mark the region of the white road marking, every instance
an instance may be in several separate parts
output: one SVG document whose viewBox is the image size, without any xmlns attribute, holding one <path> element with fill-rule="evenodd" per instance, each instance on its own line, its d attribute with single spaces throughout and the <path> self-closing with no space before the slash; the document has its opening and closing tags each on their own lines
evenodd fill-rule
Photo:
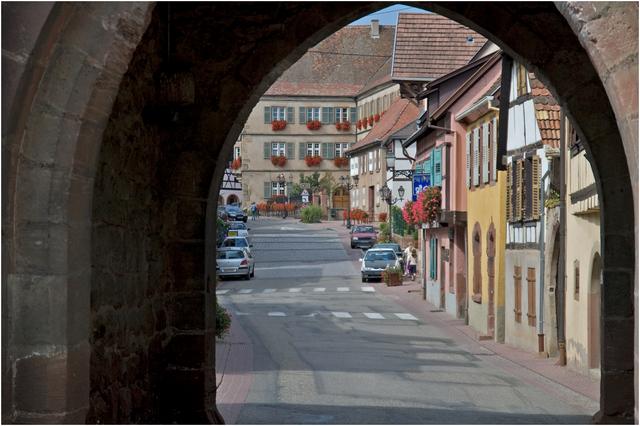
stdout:
<svg viewBox="0 0 640 426">
<path fill-rule="evenodd" d="M 284 317 L 288 316 L 283 312 L 280 312 L 276 311 L 274 312 L 270 312 L 269 311 L 268 316 L 273 317 Z"/>
<path fill-rule="evenodd" d="M 225 289 L 223 290 L 216 290 L 216 295 L 221 295 L 225 294 L 229 292 L 229 289 Z"/>
<path fill-rule="evenodd" d="M 337 290 L 339 292 L 349 292 L 350 290 L 350 288 L 348 287 L 338 287 Z"/>
<path fill-rule="evenodd" d="M 236 314 L 234 315 L 241 316 L 246 316 L 250 314 L 248 313 L 240 312 L 238 311 L 233 312 Z"/>
<path fill-rule="evenodd" d="M 361 287 L 361 290 L 364 292 L 375 292 L 375 289 L 374 288 L 369 286 L 370 287 L 368 287 L 364 286 L 366 287 Z"/>
<path fill-rule="evenodd" d="M 378 313 L 364 313 L 365 316 L 370 319 L 385 319 L 384 316 Z"/>
<path fill-rule="evenodd" d="M 299 288 L 290 288 L 289 291 L 291 293 L 296 293 L 301 291 L 301 289 Z"/>
<path fill-rule="evenodd" d="M 414 316 L 410 314 L 404 313 L 394 313 L 397 317 L 403 320 L 413 320 L 417 321 L 418 319 Z"/>
<path fill-rule="evenodd" d="M 352 318 L 351 314 L 347 312 L 332 312 L 333 315 L 338 318 Z"/>
<path fill-rule="evenodd" d="M 327 289 L 325 288 L 314 288 L 314 290 L 312 291 L 317 292 L 323 292 Z"/>
<path fill-rule="evenodd" d="M 238 293 L 243 294 L 248 294 L 252 292 L 254 290 L 252 289 L 240 289 L 238 292 Z"/>
<path fill-rule="evenodd" d="M 265 289 L 264 288 L 263 293 L 272 293 L 276 292 L 276 289 Z"/>
</svg>

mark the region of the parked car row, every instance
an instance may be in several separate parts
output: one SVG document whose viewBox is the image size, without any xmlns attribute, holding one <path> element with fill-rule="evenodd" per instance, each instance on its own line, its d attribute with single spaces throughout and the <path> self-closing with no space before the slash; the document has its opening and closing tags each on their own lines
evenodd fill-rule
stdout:
<svg viewBox="0 0 640 426">
<path fill-rule="evenodd" d="M 378 234 L 374 227 L 370 225 L 354 225 L 351 230 L 350 245 L 352 249 L 359 248 L 367 251 L 360 260 L 362 264 L 361 268 L 362 282 L 366 282 L 371 279 L 381 279 L 383 271 L 389 267 L 397 267 L 404 270 L 403 252 L 399 244 L 395 243 L 377 243 Z"/>
<path fill-rule="evenodd" d="M 239 207 L 233 206 L 225 206 L 218 209 L 218 216 L 224 221 L 225 233 L 224 238 L 218 246 L 216 257 L 216 272 L 219 278 L 230 277 L 240 277 L 248 279 L 255 276 L 255 262 L 251 252 L 252 245 L 249 239 L 249 234 L 250 228 L 246 226 L 247 216 Z"/>
</svg>

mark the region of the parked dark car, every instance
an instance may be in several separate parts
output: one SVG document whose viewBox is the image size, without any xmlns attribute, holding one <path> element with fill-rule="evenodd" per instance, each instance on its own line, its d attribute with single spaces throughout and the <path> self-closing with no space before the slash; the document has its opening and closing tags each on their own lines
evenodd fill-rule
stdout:
<svg viewBox="0 0 640 426">
<path fill-rule="evenodd" d="M 377 241 L 377 232 L 372 225 L 357 225 L 352 227 L 351 234 L 351 242 L 350 244 L 351 248 L 359 248 L 368 249 L 375 245 Z"/>
<path fill-rule="evenodd" d="M 400 266 L 404 271 L 404 267 L 403 252 L 400 245 L 396 243 L 379 243 L 375 245 L 371 248 L 377 249 L 378 248 L 390 249 L 394 251 L 400 262 Z"/>
<path fill-rule="evenodd" d="M 227 215 L 229 221 L 241 221 L 246 222 L 247 220 L 247 216 L 239 207 L 233 206 L 226 206 L 225 208 L 225 212 Z"/>
<path fill-rule="evenodd" d="M 361 272 L 362 282 L 366 282 L 370 279 L 382 279 L 382 272 L 388 267 L 399 267 L 399 260 L 394 251 L 390 249 L 371 248 L 373 249 L 368 250 L 361 261 L 362 261 Z"/>
</svg>

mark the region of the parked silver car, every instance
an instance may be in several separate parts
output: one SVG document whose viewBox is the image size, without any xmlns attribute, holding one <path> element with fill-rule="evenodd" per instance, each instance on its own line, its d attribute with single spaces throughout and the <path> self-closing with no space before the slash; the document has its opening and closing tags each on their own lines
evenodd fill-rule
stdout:
<svg viewBox="0 0 640 426">
<path fill-rule="evenodd" d="M 245 237 L 234 236 L 225 238 L 220 247 L 244 248 L 251 252 L 250 248 L 254 246 L 248 242 L 250 241 Z"/>
<path fill-rule="evenodd" d="M 392 249 L 382 248 L 372 248 L 367 251 L 363 259 L 361 259 L 362 265 L 361 270 L 362 282 L 367 282 L 368 280 L 373 278 L 378 279 L 382 279 L 382 272 L 388 267 L 399 267 L 400 263 L 398 258 Z"/>
<path fill-rule="evenodd" d="M 255 262 L 250 252 L 246 248 L 226 247 L 218 248 L 216 255 L 216 272 L 219 277 L 242 277 L 248 280 L 255 275 Z"/>
</svg>

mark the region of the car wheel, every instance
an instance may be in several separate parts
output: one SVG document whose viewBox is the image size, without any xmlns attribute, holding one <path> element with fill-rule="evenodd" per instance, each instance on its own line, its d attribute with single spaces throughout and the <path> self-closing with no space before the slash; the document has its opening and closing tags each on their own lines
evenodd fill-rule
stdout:
<svg viewBox="0 0 640 426">
<path fill-rule="evenodd" d="M 366 279 L 363 275 L 362 278 L 362 282 L 364 283 L 368 282 L 367 277 Z"/>
<path fill-rule="evenodd" d="M 246 280 L 250 280 L 251 276 L 250 272 L 248 271 L 244 278 Z"/>
<path fill-rule="evenodd" d="M 254 266 L 251 271 L 250 276 L 250 277 L 254 277 L 255 275 L 255 266 Z"/>
<path fill-rule="evenodd" d="M 354 249 L 355 247 L 352 243 L 351 245 L 351 249 Z"/>
</svg>

